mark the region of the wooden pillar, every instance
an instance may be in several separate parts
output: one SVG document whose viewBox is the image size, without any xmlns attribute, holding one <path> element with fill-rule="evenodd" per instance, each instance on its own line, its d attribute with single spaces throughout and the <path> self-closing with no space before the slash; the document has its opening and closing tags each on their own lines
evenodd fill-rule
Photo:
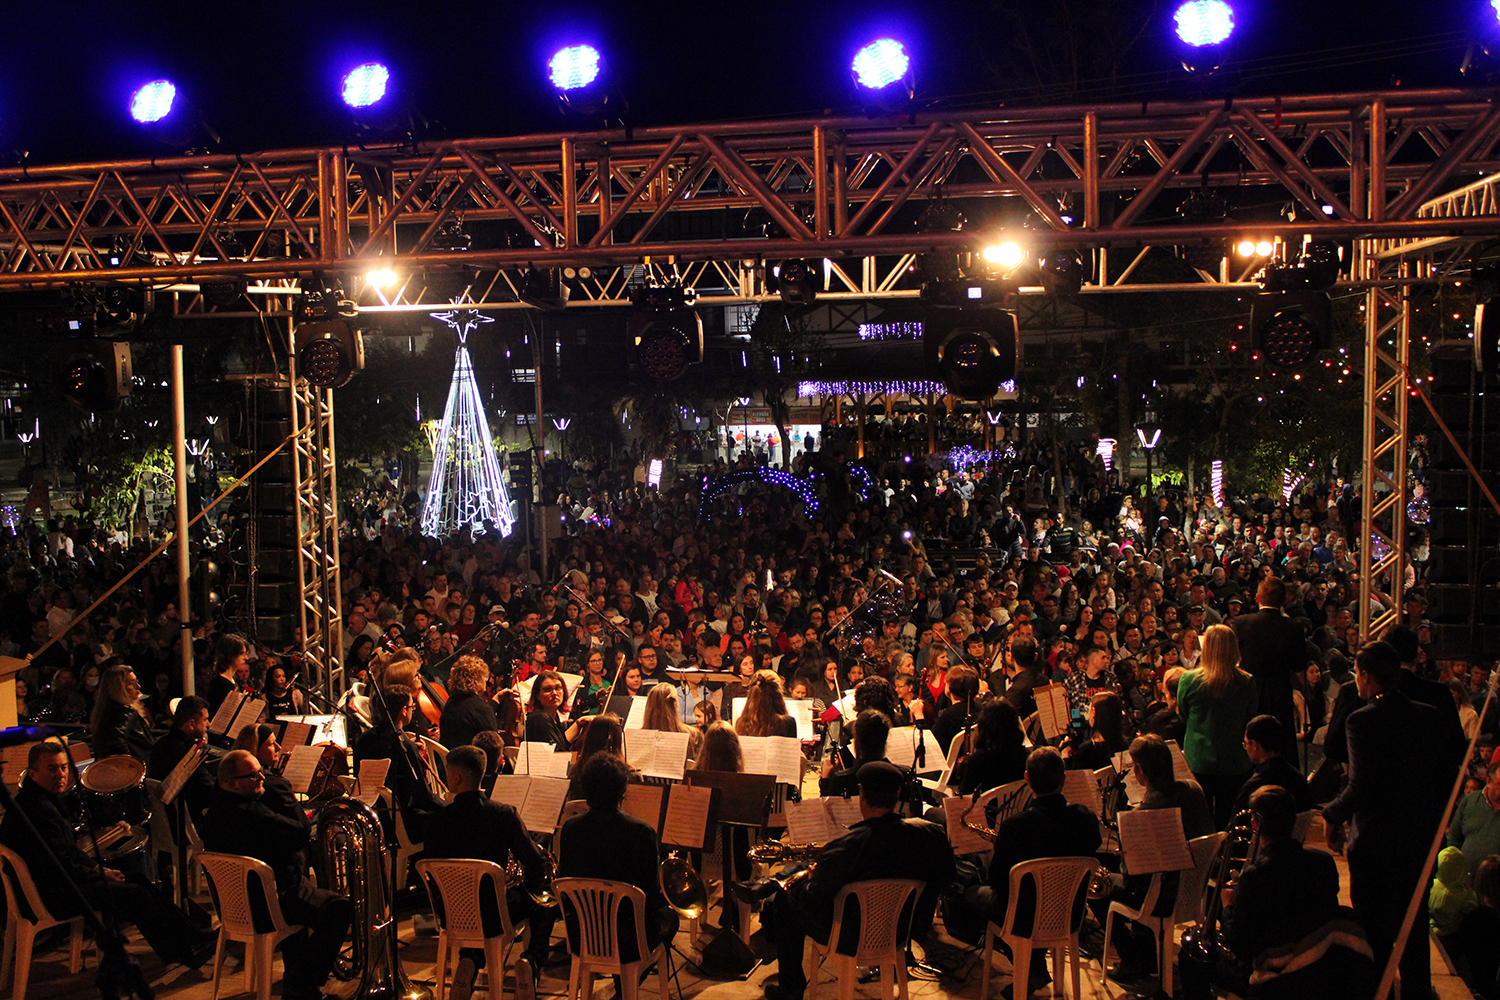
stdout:
<svg viewBox="0 0 1500 1000">
<path fill-rule="evenodd" d="M 862 460 L 865 456 L 865 430 L 866 408 L 866 395 L 862 392 L 856 396 L 856 418 L 858 422 L 857 435 L 857 457 Z"/>
<path fill-rule="evenodd" d="M 936 425 L 938 417 L 938 397 L 934 394 L 929 401 L 928 412 L 928 455 L 936 454 Z"/>
</svg>

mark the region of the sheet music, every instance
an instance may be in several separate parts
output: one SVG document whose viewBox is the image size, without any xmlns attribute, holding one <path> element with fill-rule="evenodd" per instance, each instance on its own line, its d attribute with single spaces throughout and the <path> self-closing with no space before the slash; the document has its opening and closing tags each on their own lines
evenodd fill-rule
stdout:
<svg viewBox="0 0 1500 1000">
<path fill-rule="evenodd" d="M 1165 809 L 1143 810 L 1137 809 L 1122 812 L 1117 816 L 1125 870 L 1133 875 L 1138 875 L 1189 869 L 1195 866 L 1184 832 L 1180 808 Z"/>
<path fill-rule="evenodd" d="M 13 786 L 18 785 L 22 774 L 26 770 L 30 747 L 35 744 L 25 744 L 16 746 L 0 749 L 0 770 L 3 770 L 3 779 L 6 784 Z"/>
<path fill-rule="evenodd" d="M 784 813 L 787 823 L 787 838 L 794 844 L 825 844 L 842 834 L 836 832 L 833 821 L 823 799 L 814 798 L 802 801 L 786 803 Z"/>
<path fill-rule="evenodd" d="M 918 740 L 916 726 L 894 727 L 889 732 L 886 748 L 886 759 L 899 767 L 916 768 L 917 744 Z M 934 741 L 933 746 L 938 746 Z M 925 744 L 925 733 L 923 740 Z"/>
<path fill-rule="evenodd" d="M 1179 781 L 1196 780 L 1182 750 L 1175 741 L 1166 741 L 1172 754 L 1174 778 Z"/>
<path fill-rule="evenodd" d="M 817 738 L 813 726 L 813 707 L 811 699 L 787 699 L 785 703 L 788 712 L 796 722 L 797 728 L 797 738 L 801 741 L 812 741 Z"/>
<path fill-rule="evenodd" d="M 836 703 L 840 710 L 844 723 L 852 723 L 857 715 L 854 708 L 855 699 L 853 691 Z"/>
<path fill-rule="evenodd" d="M 384 784 L 392 762 L 388 757 L 378 759 L 365 759 L 361 763 L 357 777 L 358 800 L 367 805 L 374 805 Z"/>
<path fill-rule="evenodd" d="M 267 702 L 251 695 L 243 700 L 230 726 L 232 730 L 225 734 L 237 739 L 244 729 L 258 723 L 267 710 Z"/>
<path fill-rule="evenodd" d="M 579 674 L 559 673 L 559 676 L 564 682 L 568 697 L 562 709 L 563 714 L 570 712 L 577 692 L 583 684 L 583 676 Z"/>
<path fill-rule="evenodd" d="M 181 791 L 186 782 L 206 757 L 196 744 L 183 757 L 164 780 L 159 791 L 160 799 L 163 805 L 170 805 Z"/>
<path fill-rule="evenodd" d="M 712 795 L 712 788 L 689 786 L 681 783 L 670 785 L 666 814 L 662 826 L 661 841 L 666 844 L 694 849 L 703 849 L 705 842 Z"/>
<path fill-rule="evenodd" d="M 229 726 L 235 717 L 245 696 L 242 692 L 237 690 L 231 692 L 224 700 L 216 711 L 210 724 L 210 732 L 223 735 L 227 733 Z"/>
<path fill-rule="evenodd" d="M 1045 738 L 1050 741 L 1068 732 L 1070 721 L 1070 705 L 1065 688 L 1059 684 L 1051 684 L 1036 688 L 1033 691 L 1039 714 L 1039 721 Z"/>
<path fill-rule="evenodd" d="M 632 731 L 625 737 L 626 762 L 638 769 L 643 776 L 664 778 L 681 782 L 684 776 L 689 740 L 688 733 L 669 733 L 641 729 Z"/>
<path fill-rule="evenodd" d="M 521 813 L 521 819 L 528 830 L 537 833 L 554 833 L 571 783 L 564 779 L 532 776 Z"/>
<path fill-rule="evenodd" d="M 827 803 L 833 822 L 840 828 L 839 835 L 841 836 L 858 823 L 864 821 L 860 809 L 858 797 L 846 798 L 842 796 L 833 796 L 822 800 Z"/>
<path fill-rule="evenodd" d="M 531 760 L 532 768 L 532 774 L 551 778 L 568 778 L 574 754 L 568 751 L 545 753 L 539 751 L 532 756 Z"/>
<path fill-rule="evenodd" d="M 768 746 L 765 741 L 769 738 L 759 737 L 739 736 L 743 763 L 743 773 L 752 774 L 770 775 L 774 773 L 768 759 Z"/>
<path fill-rule="evenodd" d="M 323 753 L 324 746 L 299 745 L 292 748 L 290 757 L 281 775 L 291 786 L 295 794 L 308 795 L 310 784 Z"/>
<path fill-rule="evenodd" d="M 745 697 L 734 697 L 732 701 L 733 712 L 731 718 L 738 719 L 742 715 L 747 698 Z"/>
<path fill-rule="evenodd" d="M 664 787 L 660 785 L 651 785 L 636 783 L 629 783 L 626 788 L 625 794 L 621 807 L 621 811 L 642 821 L 655 830 L 661 827 L 661 811 Z"/>
<path fill-rule="evenodd" d="M 554 745 L 545 741 L 524 741 L 519 744 L 518 754 L 514 767 L 514 774 L 519 775 L 531 774 L 546 775 L 550 758 L 554 752 Z"/>
<path fill-rule="evenodd" d="M 636 696 L 631 699 L 631 704 L 623 727 L 627 730 L 643 728 L 647 698 Z"/>
<path fill-rule="evenodd" d="M 767 752 L 767 762 L 778 781 L 800 788 L 802 777 L 804 759 L 800 740 L 794 737 L 765 737 L 769 742 Z"/>
<path fill-rule="evenodd" d="M 302 722 L 286 721 L 283 734 L 280 741 L 283 746 L 293 748 L 310 744 L 314 731 L 314 727 Z"/>
<path fill-rule="evenodd" d="M 512 806 L 519 813 L 524 804 L 532 778 L 521 774 L 507 775 L 496 775 L 490 799 Z"/>
<path fill-rule="evenodd" d="M 1102 802 L 1097 781 L 1090 769 L 1066 771 L 1062 790 L 1065 798 L 1070 804 L 1083 805 L 1098 817 L 1102 812 Z"/>
<path fill-rule="evenodd" d="M 989 852 L 993 849 L 993 845 L 978 834 L 964 825 L 961 818 L 972 803 L 966 796 L 953 796 L 943 800 L 943 806 L 949 838 L 955 854 L 960 855 Z M 975 815 L 981 814 L 982 810 L 976 808 Z M 982 815 L 979 821 L 982 826 L 984 821 Z"/>
</svg>

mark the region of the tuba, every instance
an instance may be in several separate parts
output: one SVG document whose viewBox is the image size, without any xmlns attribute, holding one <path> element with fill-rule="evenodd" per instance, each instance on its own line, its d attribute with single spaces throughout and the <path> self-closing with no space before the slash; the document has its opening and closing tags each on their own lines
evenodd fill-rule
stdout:
<svg viewBox="0 0 1500 1000">
<path fill-rule="evenodd" d="M 388 853 L 382 827 L 374 811 L 356 799 L 342 798 L 326 804 L 318 814 L 318 855 L 322 886 L 349 897 L 354 904 L 352 960 L 348 975 L 360 974 L 360 985 L 354 995 L 369 1000 L 429 1000 L 431 993 L 428 989 L 412 986 L 405 978 L 397 952 L 397 929 L 387 882 Z"/>
</svg>

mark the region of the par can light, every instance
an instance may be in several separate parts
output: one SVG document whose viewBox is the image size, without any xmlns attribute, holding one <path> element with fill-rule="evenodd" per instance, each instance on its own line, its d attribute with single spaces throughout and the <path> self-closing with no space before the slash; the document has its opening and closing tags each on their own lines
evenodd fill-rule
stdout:
<svg viewBox="0 0 1500 1000">
<path fill-rule="evenodd" d="M 386 95 L 390 77 L 389 70 L 385 65 L 375 62 L 357 65 L 343 77 L 341 93 L 343 101 L 352 108 L 368 108 L 380 102 Z"/>
<path fill-rule="evenodd" d="M 145 83 L 132 93 L 129 104 L 130 115 L 137 122 L 143 124 L 154 124 L 164 119 L 171 113 L 177 94 L 177 88 L 169 79 L 159 79 Z"/>
<path fill-rule="evenodd" d="M 891 38 L 880 38 L 862 47 L 854 56 L 852 68 L 856 80 L 859 85 L 870 90 L 880 90 L 905 79 L 910 68 L 910 59 L 903 44 L 899 41 Z"/>
<path fill-rule="evenodd" d="M 1235 27 L 1233 10 L 1225 0 L 1189 0 L 1177 8 L 1174 17 L 1174 24 L 1177 37 L 1185 44 L 1196 48 L 1221 44 L 1229 38 Z"/>
<path fill-rule="evenodd" d="M 575 90 L 593 84 L 600 75 L 601 56 L 598 50 L 588 45 L 576 45 L 563 48 L 554 53 L 548 63 L 548 73 L 552 84 L 559 91 Z"/>
</svg>

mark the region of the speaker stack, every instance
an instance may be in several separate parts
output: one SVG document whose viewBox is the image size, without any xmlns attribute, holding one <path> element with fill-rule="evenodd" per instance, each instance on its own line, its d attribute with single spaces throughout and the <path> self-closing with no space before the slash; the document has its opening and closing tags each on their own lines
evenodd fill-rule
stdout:
<svg viewBox="0 0 1500 1000">
<path fill-rule="evenodd" d="M 246 485 L 249 501 L 235 535 L 238 574 L 229 591 L 244 611 L 242 623 L 258 641 L 274 648 L 292 643 L 299 620 L 295 474 L 292 445 L 287 445 L 258 470 Z M 292 426 L 288 389 L 270 384 L 253 384 L 246 389 L 244 418 L 241 423 L 241 452 L 238 471 L 241 475 L 290 435 Z"/>
</svg>

